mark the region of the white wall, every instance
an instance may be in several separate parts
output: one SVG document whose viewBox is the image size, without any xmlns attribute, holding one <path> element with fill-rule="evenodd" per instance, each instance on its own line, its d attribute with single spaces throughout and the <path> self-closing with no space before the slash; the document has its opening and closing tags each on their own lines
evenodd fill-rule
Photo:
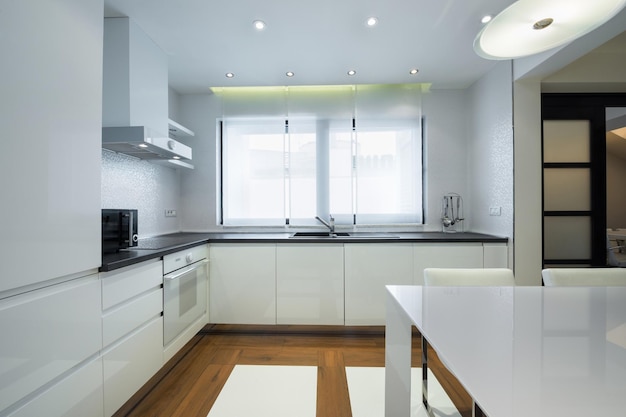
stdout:
<svg viewBox="0 0 626 417">
<path fill-rule="evenodd" d="M 468 90 L 468 136 L 470 141 L 468 153 L 470 186 L 468 211 L 472 214 L 472 231 L 480 232 L 513 238 L 513 130 L 512 123 L 513 111 L 512 107 L 513 99 L 512 69 L 510 61 L 502 61 Z M 491 207 L 500 209 L 500 216 L 490 216 Z"/>
<path fill-rule="evenodd" d="M 461 194 L 464 204 L 464 213 L 467 219 L 464 225 L 466 231 L 471 227 L 472 222 L 471 218 L 472 214 L 468 207 L 470 196 L 468 192 L 469 188 L 468 167 L 468 152 L 469 136 L 467 130 L 468 115 L 465 90 L 434 90 L 424 96 L 423 101 L 423 114 L 425 118 L 425 211 L 425 222 L 424 231 L 442 231 L 441 214 L 442 197 L 446 194 L 452 192 Z"/>
</svg>

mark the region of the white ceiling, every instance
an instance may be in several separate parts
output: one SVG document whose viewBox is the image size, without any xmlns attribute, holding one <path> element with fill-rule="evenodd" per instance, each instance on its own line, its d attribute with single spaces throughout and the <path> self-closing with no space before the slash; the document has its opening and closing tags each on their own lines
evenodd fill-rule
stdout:
<svg viewBox="0 0 626 417">
<path fill-rule="evenodd" d="M 214 0 L 105 0 L 105 17 L 129 16 L 169 55 L 170 86 L 180 93 L 207 92 L 210 87 L 225 86 L 364 84 L 393 83 L 431 83 L 433 88 L 466 88 L 494 66 L 495 62 L 478 57 L 473 50 L 473 40 L 482 27 L 480 20 L 485 14 L 495 15 L 511 4 L 512 0 Z M 261 33 L 253 28 L 253 20 L 264 20 L 268 27 Z M 378 18 L 378 26 L 368 27 L 365 22 L 370 15 Z M 411 68 L 419 68 L 417 76 L 408 74 Z M 296 76 L 289 78 L 285 76 L 286 71 L 293 71 Z M 236 76 L 230 80 L 224 77 L 228 71 Z M 346 74 L 352 68 L 357 74 L 351 77 Z"/>
</svg>

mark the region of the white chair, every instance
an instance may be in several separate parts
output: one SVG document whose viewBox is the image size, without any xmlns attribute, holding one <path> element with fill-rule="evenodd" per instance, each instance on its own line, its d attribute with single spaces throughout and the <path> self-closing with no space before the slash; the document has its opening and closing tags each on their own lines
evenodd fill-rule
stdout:
<svg viewBox="0 0 626 417">
<path fill-rule="evenodd" d="M 512 269 L 502 268 L 426 268 L 424 271 L 424 284 L 427 286 L 515 286 L 514 275 Z"/>
<path fill-rule="evenodd" d="M 542 270 L 542 277 L 545 286 L 626 286 L 626 268 L 555 268 L 553 269 L 546 269 Z"/>
</svg>

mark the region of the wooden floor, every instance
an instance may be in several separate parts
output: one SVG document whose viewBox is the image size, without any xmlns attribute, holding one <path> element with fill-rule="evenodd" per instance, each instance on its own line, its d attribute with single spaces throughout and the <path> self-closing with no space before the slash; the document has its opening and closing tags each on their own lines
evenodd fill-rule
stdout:
<svg viewBox="0 0 626 417">
<path fill-rule="evenodd" d="M 116 413 L 114 417 L 152 417 L 163 416 L 206 417 L 235 364 L 305 365 L 318 366 L 317 417 L 352 417 L 345 370 L 345 366 L 384 366 L 384 327 L 269 326 L 208 325 L 143 388 Z M 434 353 L 429 350 L 429 366 L 463 417 L 471 417 L 471 399 L 457 382 L 441 364 Z M 420 334 L 415 333 L 413 345 L 413 366 L 421 366 Z"/>
</svg>

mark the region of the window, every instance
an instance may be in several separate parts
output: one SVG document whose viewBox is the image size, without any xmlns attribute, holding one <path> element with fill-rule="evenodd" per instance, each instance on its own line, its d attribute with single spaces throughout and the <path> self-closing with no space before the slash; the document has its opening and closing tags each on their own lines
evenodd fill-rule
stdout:
<svg viewBox="0 0 626 417">
<path fill-rule="evenodd" d="M 301 88 L 294 92 L 292 86 L 286 95 L 276 94 L 270 99 L 275 105 L 264 105 L 263 100 L 255 99 L 263 114 L 250 114 L 250 101 L 245 102 L 246 112 L 232 111 L 244 107 L 238 103 L 243 96 L 223 98 L 230 113 L 225 112 L 221 128 L 222 221 L 224 225 L 316 225 L 315 215 L 326 219 L 331 213 L 338 224 L 372 225 L 393 224 L 413 224 L 422 222 L 422 158 L 421 117 L 413 112 L 395 112 L 389 107 L 369 118 L 365 104 L 370 104 L 372 98 L 380 98 L 379 92 L 368 98 L 369 91 L 361 92 L 352 86 L 348 89 L 344 86 L 339 98 L 335 89 L 329 94 L 332 104 L 325 106 L 322 95 L 316 89 L 314 101 L 307 94 L 307 88 Z M 288 109 L 283 115 L 268 114 L 268 109 L 281 107 L 274 103 L 283 99 Z M 360 93 L 360 101 L 354 98 Z"/>
</svg>

